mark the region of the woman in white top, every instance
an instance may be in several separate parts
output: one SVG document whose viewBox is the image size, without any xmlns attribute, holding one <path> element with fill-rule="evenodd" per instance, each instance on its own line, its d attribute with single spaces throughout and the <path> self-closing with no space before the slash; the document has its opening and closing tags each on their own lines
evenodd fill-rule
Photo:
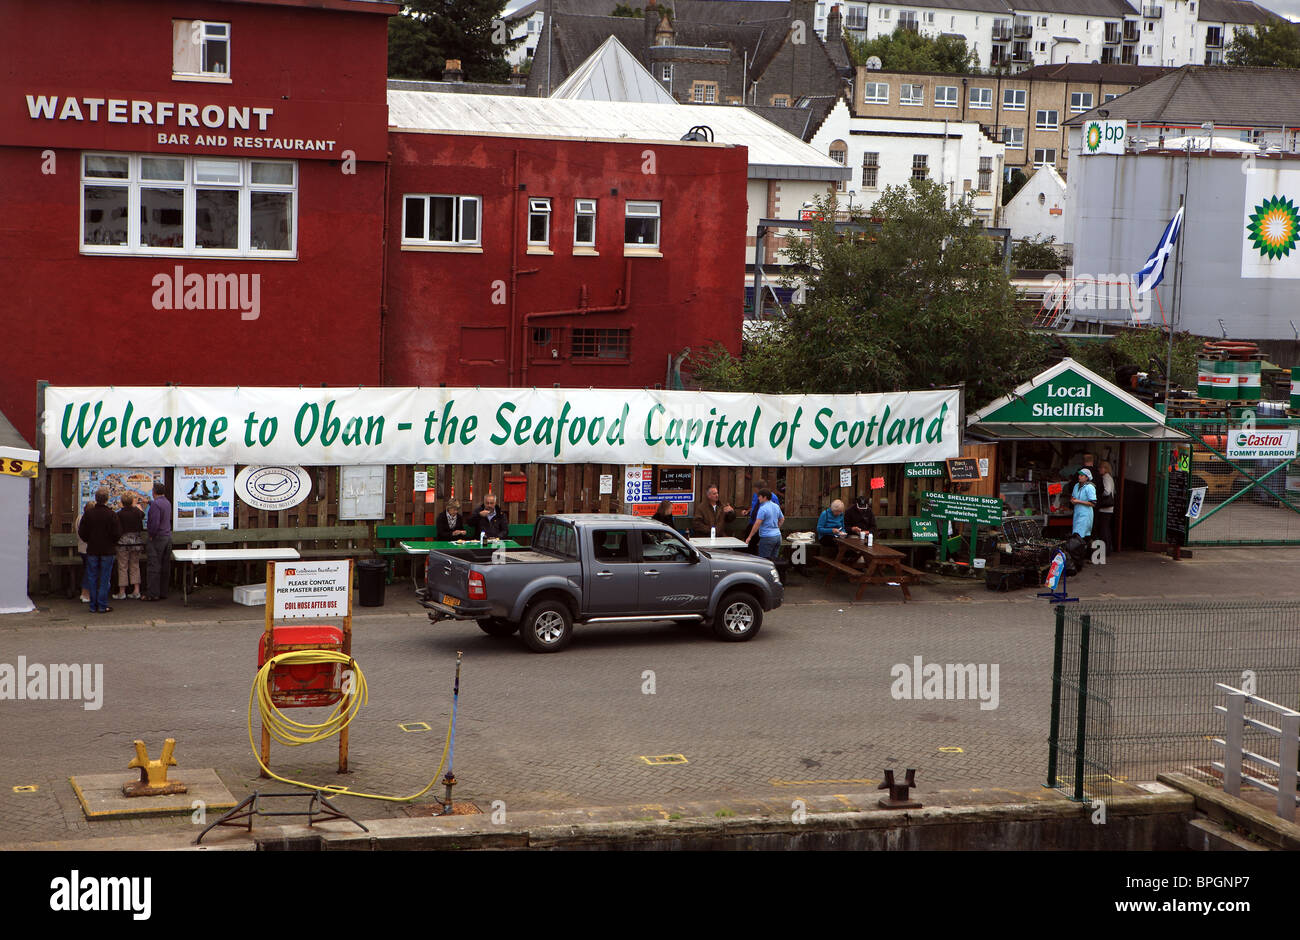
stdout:
<svg viewBox="0 0 1300 940">
<path fill-rule="evenodd" d="M 1097 505 L 1093 538 L 1102 540 L 1108 553 L 1113 550 L 1112 536 L 1113 530 L 1112 526 L 1116 497 L 1116 489 L 1111 464 L 1107 461 L 1101 461 L 1097 468 L 1099 472 Z"/>
</svg>

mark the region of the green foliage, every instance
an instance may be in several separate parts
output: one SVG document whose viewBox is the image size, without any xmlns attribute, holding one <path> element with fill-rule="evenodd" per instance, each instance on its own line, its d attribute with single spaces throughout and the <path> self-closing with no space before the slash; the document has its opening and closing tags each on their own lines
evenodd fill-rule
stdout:
<svg viewBox="0 0 1300 940">
<path fill-rule="evenodd" d="M 964 38 L 946 35 L 931 38 L 900 26 L 890 35 L 862 41 L 846 35 L 848 45 L 855 64 L 861 66 L 872 56 L 880 57 L 883 70 L 908 72 L 971 73 L 978 72 L 978 57 L 967 45 Z"/>
<path fill-rule="evenodd" d="M 1224 52 L 1227 65 L 1236 66 L 1300 68 L 1300 27 L 1288 21 L 1280 20 L 1257 25 L 1249 30 L 1241 30 L 1231 41 Z"/>
<path fill-rule="evenodd" d="M 1011 260 L 1013 269 L 1024 270 L 1056 270 L 1064 267 L 1064 261 L 1053 245 L 1055 241 L 1054 235 L 1044 237 L 1032 237 L 1016 240 L 1012 245 Z"/>
<path fill-rule="evenodd" d="M 624 3 L 619 3 L 614 8 L 611 15 L 617 17 L 644 18 L 644 12 L 642 8 L 638 7 L 633 7 Z"/>
<path fill-rule="evenodd" d="M 1150 374 L 1157 384 L 1163 386 L 1163 377 L 1168 355 L 1168 333 L 1157 327 L 1135 327 L 1123 329 L 1107 340 L 1084 340 L 1064 339 L 1063 354 L 1075 359 L 1110 380 L 1115 380 L 1117 370 L 1124 366 L 1133 366 Z M 1203 338 L 1184 332 L 1174 334 L 1173 367 L 1173 383 L 1175 387 L 1195 388 L 1197 383 L 1197 361 Z"/>
<path fill-rule="evenodd" d="M 523 39 L 509 40 L 502 18 L 506 0 L 408 0 L 402 4 L 401 14 L 390 18 L 388 72 L 390 79 L 441 80 L 447 59 L 460 59 L 466 81 L 494 83 L 509 82 L 511 70 L 505 53 Z"/>
<path fill-rule="evenodd" d="M 787 316 L 761 325 L 744 344 L 739 360 L 715 345 L 692 365 L 696 384 L 706 389 L 776 393 L 843 393 L 922 389 L 966 383 L 968 408 L 976 408 L 1007 392 L 1041 368 L 1044 347 L 1016 309 L 1016 296 L 997 252 L 965 200 L 948 209 L 945 188 L 932 181 L 888 187 L 872 208 L 873 223 L 868 232 L 837 234 L 830 222 L 816 223 L 810 237 L 787 242 L 786 254 L 797 268 L 807 272 L 807 303 L 790 307 Z M 816 217 L 834 218 L 834 196 L 817 201 Z"/>
<path fill-rule="evenodd" d="M 1011 171 L 1009 180 L 1004 185 L 1002 191 L 1002 205 L 1006 205 L 1009 201 L 1023 186 L 1028 181 L 1028 177 L 1020 168 L 1016 168 Z"/>
</svg>

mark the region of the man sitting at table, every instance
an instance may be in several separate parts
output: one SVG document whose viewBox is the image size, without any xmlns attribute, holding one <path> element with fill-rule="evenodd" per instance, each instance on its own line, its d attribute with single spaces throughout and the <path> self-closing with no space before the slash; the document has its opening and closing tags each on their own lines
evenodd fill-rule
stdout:
<svg viewBox="0 0 1300 940">
<path fill-rule="evenodd" d="M 877 528 L 876 520 L 867 496 L 859 494 L 855 499 L 855 505 L 849 508 L 845 514 L 845 528 L 850 535 L 857 536 L 869 533 L 874 534 Z"/>
<path fill-rule="evenodd" d="M 706 500 L 697 503 L 692 523 L 692 535 L 698 537 L 708 537 L 715 532 L 717 536 L 726 536 L 726 525 L 735 520 L 735 509 L 729 504 L 721 502 L 718 485 L 714 484 L 707 487 Z"/>
<path fill-rule="evenodd" d="M 508 538 L 509 525 L 505 513 L 497 507 L 495 494 L 489 493 L 485 496 L 484 501 L 475 512 L 475 521 L 481 534 L 487 539 L 504 539 Z"/>
<path fill-rule="evenodd" d="M 464 517 L 460 510 L 461 506 L 458 500 L 453 499 L 446 502 L 445 512 L 437 517 L 435 537 L 438 541 L 451 541 L 457 539 L 464 539 L 468 533 Z"/>
<path fill-rule="evenodd" d="M 818 520 L 816 530 L 820 542 L 823 546 L 835 548 L 834 538 L 846 535 L 845 525 L 844 504 L 842 500 L 837 499 L 832 501 L 829 509 L 823 511 Z"/>
</svg>

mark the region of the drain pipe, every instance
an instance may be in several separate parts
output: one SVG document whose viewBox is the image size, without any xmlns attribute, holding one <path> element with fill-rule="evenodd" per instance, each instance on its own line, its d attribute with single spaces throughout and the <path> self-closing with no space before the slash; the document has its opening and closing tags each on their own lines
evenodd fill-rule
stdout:
<svg viewBox="0 0 1300 940">
<path fill-rule="evenodd" d="M 569 309 L 530 312 L 523 315 L 521 326 L 523 332 L 521 353 L 521 386 L 528 387 L 528 343 L 527 334 L 531 321 L 535 319 L 576 315 L 583 316 L 595 313 L 623 313 L 629 308 L 631 301 L 631 266 L 630 259 L 624 258 L 625 267 L 624 286 L 616 291 L 616 304 L 593 307 L 586 305 L 587 289 L 585 284 L 581 287 L 578 307 Z"/>
</svg>

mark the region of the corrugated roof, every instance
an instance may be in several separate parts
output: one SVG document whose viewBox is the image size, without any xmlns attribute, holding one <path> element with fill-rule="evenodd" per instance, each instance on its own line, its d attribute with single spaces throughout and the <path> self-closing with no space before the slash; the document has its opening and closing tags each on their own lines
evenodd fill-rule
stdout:
<svg viewBox="0 0 1300 940">
<path fill-rule="evenodd" d="M 453 94 L 390 90 L 388 96 L 390 128 L 396 131 L 411 130 L 502 135 L 616 140 L 621 139 L 676 142 L 694 125 L 710 126 L 718 143 L 747 147 L 750 178 L 829 180 L 849 179 L 851 171 L 745 107 L 596 101 L 524 97 L 464 96 Z"/>
<path fill-rule="evenodd" d="M 389 79 L 386 86 L 390 89 L 417 91 L 455 93 L 459 94 L 522 95 L 526 92 L 523 85 L 487 83 L 403 80 Z"/>
<path fill-rule="evenodd" d="M 1198 22 L 1217 22 L 1247 24 L 1261 24 L 1277 20 L 1284 20 L 1281 16 L 1249 0 L 1202 0 L 1201 7 L 1198 13 Z"/>
<path fill-rule="evenodd" d="M 1293 127 L 1300 126 L 1300 70 L 1203 66 L 1186 66 L 1103 104 L 1111 119 L 1125 119 L 1132 122 L 1190 126 L 1209 121 L 1221 126 L 1263 127 L 1284 125 Z M 1098 117 L 1095 110 L 1068 119 L 1067 124 L 1080 124 Z"/>
<path fill-rule="evenodd" d="M 551 98 L 603 101 L 646 102 L 673 104 L 674 100 L 661 84 L 614 36 L 610 37 L 558 87 L 552 93 Z"/>
</svg>

